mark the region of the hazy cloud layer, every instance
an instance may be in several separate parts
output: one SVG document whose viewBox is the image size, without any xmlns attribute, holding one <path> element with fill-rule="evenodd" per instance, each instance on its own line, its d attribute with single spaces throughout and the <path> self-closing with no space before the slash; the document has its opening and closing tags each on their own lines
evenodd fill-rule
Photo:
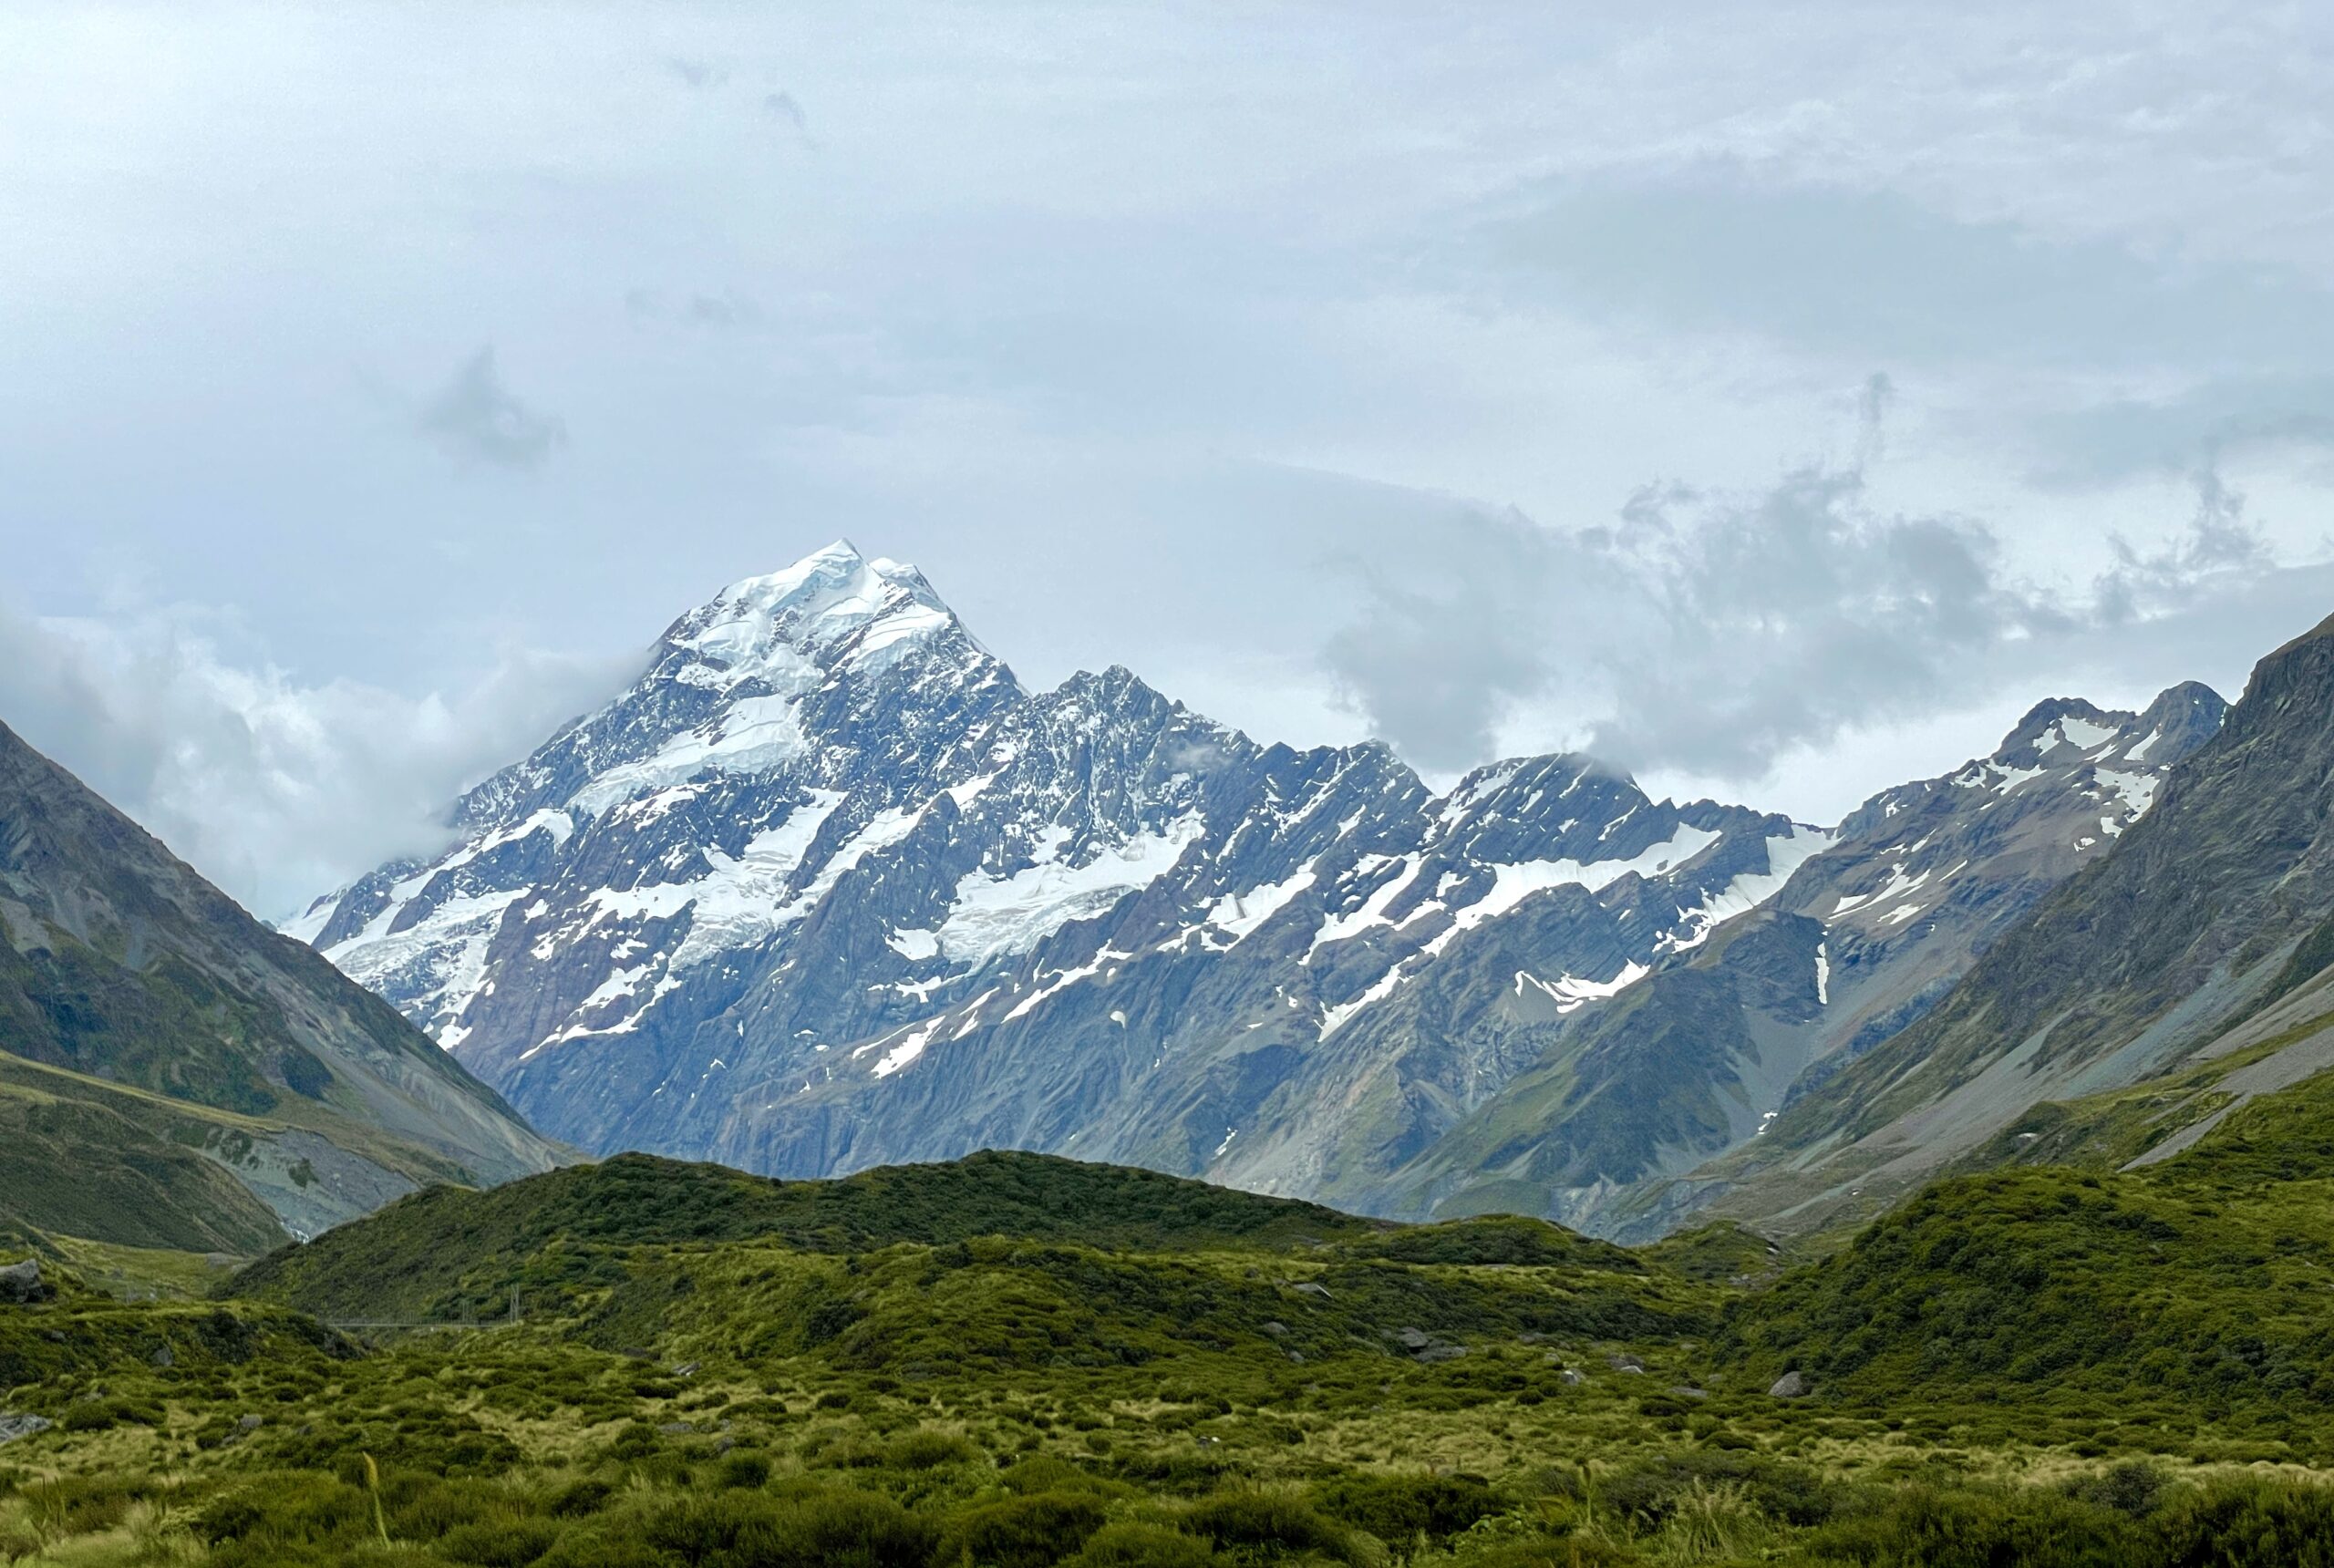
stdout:
<svg viewBox="0 0 2334 1568">
<path fill-rule="evenodd" d="M 1884 515 L 1870 506 L 1862 470 L 1806 468 L 1753 496 L 1703 496 L 1677 487 L 1640 493 L 1614 527 L 1568 531 L 1543 527 L 1519 513 L 1477 512 L 1450 528 L 1446 548 L 1400 578 L 1371 573 L 1371 599 L 1359 618 L 1328 640 L 1324 659 L 1348 701 L 1399 748 L 1428 768 L 1454 770 L 1486 758 L 1518 709 L 1566 715 L 1589 751 L 1623 767 L 1756 779 L 1791 750 L 1820 746 L 1859 726 L 1884 725 L 1983 695 L 2013 648 L 2028 661 L 2108 625 L 2132 626 L 2269 569 L 2267 547 L 2243 518 L 2243 501 L 2209 472 L 2198 476 L 2199 511 L 2184 535 L 2150 552 L 2116 540 L 2113 563 L 2080 599 L 2019 583 L 1990 531 L 1967 518 Z M 1876 445 L 1881 383 L 1867 387 L 1867 444 Z"/>
<path fill-rule="evenodd" d="M 2322 615 L 2334 512 L 2334 14 L 2322 7 L 1917 5 L 1898 0 L 1477 7 L 1461 28 L 1435 9 L 1269 0 L 1247 7 L 598 5 L 569 13 L 351 3 L 289 28 L 266 7 L 25 8 L 0 58 L 0 597 L 44 626 L 104 624 L 121 647 L 74 655 L 49 684 L 47 734 L 101 763 L 238 892 L 274 858 L 262 815 L 166 759 L 251 755 L 360 817 L 416 820 L 354 779 L 363 723 L 410 728 L 429 694 L 487 690 L 524 647 L 587 657 L 635 648 L 686 605 L 842 534 L 921 566 L 980 634 L 1037 685 L 1114 662 L 1259 737 L 1343 743 L 1380 726 L 1431 768 L 1592 741 L 1808 816 L 1992 745 L 2006 705 L 2198 676 L 2232 687 L 2257 655 Z M 203 604 L 201 656 L 119 604 Z M 398 835 L 326 828 L 294 838 L 366 856 Z M 356 736 L 315 751 L 244 736 Z"/>
<path fill-rule="evenodd" d="M 638 657 L 584 663 L 510 650 L 468 691 L 414 698 L 347 680 L 310 686 L 222 646 L 220 629 L 181 611 L 123 614 L 101 622 L 36 622 L 0 609 L 0 714 L 20 735 L 163 839 L 172 849 L 270 920 L 282 920 L 357 869 L 442 846 L 446 809 L 458 790 L 531 749 L 558 724 L 597 703 L 634 671 Z"/>
</svg>

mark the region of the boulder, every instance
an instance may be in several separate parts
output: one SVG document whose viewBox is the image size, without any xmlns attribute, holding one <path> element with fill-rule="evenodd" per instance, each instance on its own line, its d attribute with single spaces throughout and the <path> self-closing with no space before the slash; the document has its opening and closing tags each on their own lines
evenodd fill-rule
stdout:
<svg viewBox="0 0 2334 1568">
<path fill-rule="evenodd" d="M 1405 1327 L 1398 1332 L 1395 1336 L 1398 1342 L 1411 1352 L 1422 1351 L 1435 1343 L 1433 1337 L 1415 1327 Z"/>
<path fill-rule="evenodd" d="M 47 1418 L 36 1415 L 0 1411 L 0 1445 L 48 1429 L 52 1423 Z"/>
<path fill-rule="evenodd" d="M 1809 1383 L 1802 1373 L 1795 1369 L 1784 1374 L 1771 1386 L 1768 1393 L 1774 1398 L 1783 1399 L 1793 1399 L 1804 1397 L 1811 1391 Z"/>
<path fill-rule="evenodd" d="M 47 1299 L 51 1292 L 44 1281 L 38 1258 L 29 1257 L 0 1268 L 0 1304 L 23 1305 Z"/>
</svg>

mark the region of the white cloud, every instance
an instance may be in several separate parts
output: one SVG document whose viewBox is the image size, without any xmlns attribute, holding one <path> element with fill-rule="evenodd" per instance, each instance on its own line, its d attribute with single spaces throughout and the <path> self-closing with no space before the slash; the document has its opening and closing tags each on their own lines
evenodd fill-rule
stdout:
<svg viewBox="0 0 2334 1568">
<path fill-rule="evenodd" d="M 1660 758 L 1693 749 L 1623 699 L 1744 718 L 1733 770 L 1857 720 L 1839 705 L 1794 717 L 1781 692 L 1885 602 L 1897 519 L 1982 524 L 1986 588 L 1902 671 L 1897 707 L 1986 666 L 2009 687 L 2120 678 L 2083 638 L 2005 640 L 2027 614 L 2158 591 L 2159 540 L 2186 536 L 2196 472 L 2225 474 L 2288 562 L 2327 532 L 2334 265 L 2334 126 L 2321 110 L 2334 17 L 2315 9 L 1823 3 L 1478 8 L 1462 28 L 1431 9 L 1285 1 L 1244 7 L 737 7 L 684 3 L 583 7 L 554 27 L 519 7 L 334 6 L 290 25 L 268 8 L 28 12 L 0 57 L 0 170 L 12 242 L 0 253 L 0 553 L 15 604 L 96 616 L 93 587 L 131 575 L 237 614 L 293 675 L 173 698 L 212 715 L 346 691 L 466 691 L 492 679 L 500 645 L 631 648 L 685 604 L 842 533 L 923 565 L 978 630 L 1035 682 L 1118 660 L 1226 720 L 1299 741 L 1350 738 L 1318 651 L 1348 627 L 1434 627 L 1451 560 L 1513 555 L 1522 583 L 1563 569 L 1613 592 L 1596 603 L 1559 582 L 1496 627 L 1412 637 L 1425 664 L 1407 698 L 1367 640 L 1343 651 L 1348 689 L 1435 757 L 1606 737 Z M 1854 467 L 1865 489 L 1829 503 L 1844 602 L 1727 624 L 1746 657 L 1780 659 L 1770 691 L 1714 658 L 1647 542 L 1575 544 L 1643 488 L 1706 498 L 1668 511 L 1683 537 L 1802 474 Z M 2179 645 L 2209 677 L 2260 653 L 2261 624 L 2234 614 L 2191 619 Z M 1891 386 L 1885 459 L 1854 393 L 1878 371 Z M 120 730 L 183 727 L 117 691 Z M 1913 769 L 1836 750 L 1871 785 Z"/>
<path fill-rule="evenodd" d="M 511 650 L 469 690 L 415 697 L 348 680 L 305 686 L 266 664 L 241 664 L 222 650 L 219 620 L 183 609 L 88 620 L 35 620 L 0 612 L 0 715 L 24 738 L 163 840 L 173 851 L 265 919 L 288 917 L 316 893 L 395 856 L 429 851 L 444 841 L 443 812 L 458 789 L 532 748 L 554 726 L 603 698 L 636 660 L 595 665 Z"/>
</svg>

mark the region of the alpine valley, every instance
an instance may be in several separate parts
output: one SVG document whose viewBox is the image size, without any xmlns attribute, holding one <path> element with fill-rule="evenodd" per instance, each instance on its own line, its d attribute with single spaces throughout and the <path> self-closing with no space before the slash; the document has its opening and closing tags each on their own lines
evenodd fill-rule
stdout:
<svg viewBox="0 0 2334 1568">
<path fill-rule="evenodd" d="M 390 864 L 316 903 L 288 928 L 398 1006 L 548 1134 L 599 1152 L 638 1150 L 801 1177 L 1008 1147 L 1134 1165 L 1397 1217 L 1512 1209 L 1607 1234 L 1653 1235 L 1726 1191 L 1741 1219 L 1775 1220 L 1746 1181 L 1692 1176 L 1704 1163 L 1822 1140 L 1828 1107 L 2050 892 L 2112 851 L 2221 724 L 2225 704 L 2203 686 L 2175 686 L 2138 714 L 2058 699 L 2036 707 L 1993 754 L 1943 778 L 1886 789 L 1832 830 L 1730 804 L 1659 801 L 1585 756 L 1545 755 L 1486 766 L 1439 796 L 1383 745 L 1296 751 L 1209 722 L 1118 667 L 1033 693 L 975 638 L 917 571 L 835 544 L 776 574 L 738 582 L 671 624 L 628 689 L 461 798 L 442 854 Z M 1906 1134 L 1915 1147 L 1966 1151 L 2061 1085 L 2055 1078 L 2025 1097 L 2009 1088 Z M 2080 1080 L 2089 1093 L 2135 1081 L 2153 1059 L 2130 1056 Z"/>
</svg>

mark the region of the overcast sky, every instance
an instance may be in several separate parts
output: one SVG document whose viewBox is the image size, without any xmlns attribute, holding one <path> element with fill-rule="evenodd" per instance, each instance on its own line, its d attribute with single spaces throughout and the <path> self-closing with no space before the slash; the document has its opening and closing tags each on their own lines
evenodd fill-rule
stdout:
<svg viewBox="0 0 2334 1568">
<path fill-rule="evenodd" d="M 439 805 L 611 686 L 680 610 L 837 537 L 920 564 L 976 632 L 1034 685 L 1111 662 L 1255 736 L 1307 743 L 1383 735 L 1435 779 L 1501 754 L 1591 745 L 1659 789 L 1717 793 L 1828 821 L 1869 790 L 1983 752 L 2033 699 L 2064 692 L 2126 705 L 2187 676 L 2236 693 L 2254 658 L 2334 610 L 2334 22 L 2313 5 L 1338 5 L 129 7 L 0 7 L 0 715 L 267 915 L 429 838 Z"/>
</svg>

